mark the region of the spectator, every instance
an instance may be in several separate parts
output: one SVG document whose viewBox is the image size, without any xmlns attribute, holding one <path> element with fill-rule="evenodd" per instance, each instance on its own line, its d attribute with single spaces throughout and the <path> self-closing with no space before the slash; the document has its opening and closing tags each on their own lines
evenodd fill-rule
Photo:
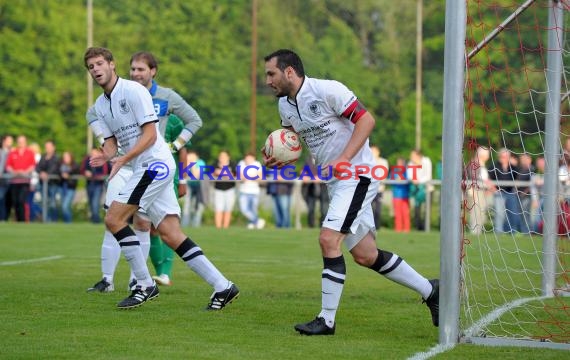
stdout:
<svg viewBox="0 0 570 360">
<path fill-rule="evenodd" d="M 492 188 L 494 191 L 494 197 L 493 201 L 494 207 L 494 217 L 493 222 L 495 233 L 501 233 L 505 232 L 510 233 L 518 228 L 518 224 L 522 211 L 513 185 L 504 183 L 499 185 L 495 184 Z M 516 180 L 516 176 L 517 168 L 511 162 L 511 152 L 505 148 L 501 148 L 498 153 L 498 161 L 492 164 L 492 166 L 489 170 L 489 179 L 494 181 L 509 182 Z"/>
<path fill-rule="evenodd" d="M 11 150 L 7 158 L 6 165 L 6 170 L 12 177 L 10 180 L 10 194 L 16 217 L 16 221 L 20 222 L 29 221 L 29 217 L 26 219 L 26 203 L 30 187 L 30 182 L 32 174 L 35 168 L 36 163 L 33 152 L 27 146 L 27 140 L 25 136 L 21 135 L 16 140 L 17 145 L 15 149 Z"/>
<path fill-rule="evenodd" d="M 390 173 L 390 180 L 399 180 L 406 181 L 399 184 L 393 184 L 392 189 L 394 216 L 394 230 L 397 232 L 409 232 L 411 229 L 409 195 L 410 184 L 408 181 L 408 171 L 405 171 L 406 161 L 403 157 L 399 157 L 396 163 L 396 167 Z"/>
<path fill-rule="evenodd" d="M 86 189 L 88 200 L 90 222 L 95 223 L 101 223 L 101 218 L 100 213 L 102 196 L 105 184 L 105 178 L 109 175 L 110 167 L 108 163 L 106 163 L 102 166 L 96 167 L 90 165 L 90 159 L 100 153 L 100 150 L 93 148 L 90 152 L 82 161 L 80 168 L 80 172 L 86 179 Z"/>
<path fill-rule="evenodd" d="M 61 205 L 63 221 L 66 223 L 72 222 L 72 206 L 74 198 L 78 180 L 76 176 L 80 174 L 80 170 L 71 153 L 67 151 L 62 154 L 60 166 L 61 188 Z"/>
<path fill-rule="evenodd" d="M 465 196 L 466 194 L 466 207 L 469 217 L 469 229 L 472 234 L 482 234 L 487 218 L 487 212 L 488 202 L 487 195 L 490 193 L 488 188 L 493 186 L 489 181 L 489 173 L 486 164 L 490 156 L 489 150 L 485 147 L 479 146 L 475 152 L 474 156 L 468 164 L 465 171 L 466 183 Z"/>
<path fill-rule="evenodd" d="M 517 193 L 521 209 L 521 213 L 518 224 L 518 228 L 517 230 L 524 234 L 528 234 L 530 229 L 532 229 L 531 222 L 531 208 L 532 204 L 531 195 L 531 189 L 530 184 L 526 186 L 519 186 Z M 526 153 L 519 155 L 519 163 L 517 175 L 517 180 L 530 182 L 535 169 L 532 164 L 532 159 L 530 155 Z"/>
<path fill-rule="evenodd" d="M 422 216 L 422 207 L 424 213 L 430 210 L 422 206 L 426 201 L 426 197 L 427 193 L 433 191 L 433 185 L 429 184 L 432 179 L 432 163 L 430 159 L 422 154 L 422 152 L 418 149 L 414 149 L 410 155 L 410 161 L 412 165 L 420 166 L 420 168 L 415 171 L 416 177 L 415 179 L 410 177 L 412 184 L 410 188 L 410 197 L 414 199 L 414 220 L 415 228 L 421 231 L 425 229 L 425 223 Z"/>
<path fill-rule="evenodd" d="M 302 179 L 303 183 L 301 189 L 302 195 L 307 205 L 308 210 L 307 219 L 309 228 L 315 228 L 315 212 L 317 203 L 319 203 L 320 212 L 319 221 L 319 227 L 323 222 L 328 210 L 329 200 L 328 192 L 326 184 L 322 182 L 317 168 L 314 162 L 313 157 L 309 155 L 304 165 L 304 169 L 308 169 L 310 171 L 311 177 Z"/>
<path fill-rule="evenodd" d="M 202 216 L 206 202 L 208 186 L 206 179 L 201 179 L 201 170 L 206 165 L 195 150 L 188 150 L 187 157 L 186 166 L 193 164 L 189 170 L 191 173 L 194 179 L 187 178 L 186 182 L 188 189 L 185 196 L 184 206 L 182 218 L 182 222 L 183 226 L 201 227 L 202 221 Z"/>
<path fill-rule="evenodd" d="M 545 168 L 545 160 L 543 156 L 536 158 L 535 163 L 535 172 L 531 176 L 532 185 L 531 186 L 531 222 L 532 226 L 531 230 L 536 232 L 540 232 L 539 225 L 542 219 L 543 197 L 544 174 Z"/>
<path fill-rule="evenodd" d="M 372 203 L 372 208 L 374 216 L 375 223 L 375 227 L 377 230 L 380 229 L 381 225 L 382 200 L 386 185 L 385 185 L 384 181 L 380 181 L 378 188 L 378 192 Z M 389 165 L 388 161 L 385 158 L 381 157 L 381 153 L 380 149 L 376 146 L 370 146 L 373 155 L 376 166 L 384 167 L 385 172 L 379 171 L 380 174 L 388 173 Z"/>
<path fill-rule="evenodd" d="M 8 202 L 9 194 L 9 181 L 8 177 L 9 175 L 6 170 L 6 164 L 9 152 L 10 153 L 13 142 L 13 138 L 9 135 L 6 135 L 1 138 L 0 157 L 0 222 L 8 220 L 9 206 L 9 200 Z"/>
<path fill-rule="evenodd" d="M 260 192 L 260 187 L 259 182 L 262 176 L 262 172 L 261 163 L 255 159 L 255 155 L 251 153 L 247 153 L 244 158 L 238 164 L 239 174 L 242 181 L 239 187 L 239 206 L 241 213 L 248 219 L 247 229 L 262 229 L 265 225 L 265 220 L 258 217 L 258 211 Z"/>
<path fill-rule="evenodd" d="M 235 202 L 235 188 L 236 184 L 234 180 L 236 176 L 234 167 L 231 161 L 230 154 L 226 151 L 220 151 L 217 164 L 213 174 L 214 178 L 221 179 L 216 181 L 214 185 L 214 193 L 215 223 L 216 228 L 228 228 L 231 221 L 231 216 Z"/>
<path fill-rule="evenodd" d="M 43 221 L 43 217 L 44 213 L 43 208 L 43 200 L 44 198 L 38 172 L 34 169 L 31 174 L 30 187 L 26 202 L 26 217 L 32 221 Z M 29 149 L 33 151 L 36 167 L 42 157 L 41 148 L 38 143 L 34 142 L 29 145 Z M 47 210 L 46 212 L 46 221 L 47 219 Z"/>
<path fill-rule="evenodd" d="M 276 228 L 289 228 L 291 225 L 291 219 L 290 215 L 291 207 L 291 196 L 293 188 L 293 183 L 290 181 L 284 181 L 278 177 L 277 181 L 268 182 L 267 193 L 273 197 L 273 215 L 275 222 Z"/>
<path fill-rule="evenodd" d="M 52 139 L 45 142 L 44 147 L 45 153 L 41 156 L 36 168 L 36 170 L 39 174 L 40 183 L 38 188 L 41 194 L 45 194 L 44 188 L 47 187 L 47 202 L 48 210 L 46 218 L 48 222 L 56 222 L 58 219 L 58 211 L 57 200 L 58 196 L 61 192 L 60 179 L 59 174 L 60 176 L 60 160 L 56 153 L 56 147 Z"/>
<path fill-rule="evenodd" d="M 565 201 L 570 201 L 570 153 L 563 155 L 563 159 L 560 165 L 558 173 L 561 187 L 561 192 Z"/>
</svg>

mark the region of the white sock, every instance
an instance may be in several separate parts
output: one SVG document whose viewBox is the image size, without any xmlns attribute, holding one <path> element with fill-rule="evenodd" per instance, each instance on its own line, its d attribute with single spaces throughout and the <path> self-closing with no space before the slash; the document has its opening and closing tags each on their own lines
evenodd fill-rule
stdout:
<svg viewBox="0 0 570 360">
<path fill-rule="evenodd" d="M 141 249 L 145 258 L 145 260 L 147 260 L 149 255 L 150 249 L 150 231 L 143 231 L 137 230 L 135 229 L 134 231 L 140 243 Z"/>
<path fill-rule="evenodd" d="M 320 314 L 317 316 L 324 318 L 327 326 L 332 328 L 334 326 L 336 313 L 339 305 L 344 285 L 346 274 L 346 267 L 343 255 L 336 258 L 323 258 L 324 266 L 322 273 L 322 308 Z"/>
<path fill-rule="evenodd" d="M 113 283 L 114 274 L 121 254 L 121 250 L 119 245 L 117 241 L 111 232 L 107 230 L 105 230 L 101 251 L 101 268 L 103 276 L 109 283 Z"/>
<path fill-rule="evenodd" d="M 223 275 L 209 260 L 203 253 L 200 247 L 196 245 L 193 241 L 188 238 L 186 238 L 175 251 L 191 269 L 213 287 L 215 292 L 223 291 L 229 287 L 231 283 Z"/>
<path fill-rule="evenodd" d="M 395 282 L 418 292 L 424 299 L 428 298 L 432 290 L 432 286 L 429 280 L 419 274 L 401 258 L 395 254 L 393 254 L 390 260 L 381 268 L 379 272 L 389 279 Z M 387 273 L 382 272 L 394 266 L 399 260 L 399 263 Z"/>
<path fill-rule="evenodd" d="M 142 250 L 145 261 L 148 260 L 150 249 L 150 231 L 142 231 L 135 229 L 134 230 L 134 231 L 139 241 L 141 249 Z M 129 284 L 131 280 L 136 278 L 132 270 L 131 271 L 129 280 Z"/>
<path fill-rule="evenodd" d="M 139 242 L 133 230 L 128 225 L 113 235 L 117 240 L 121 247 L 121 251 L 125 258 L 127 260 L 134 275 L 137 280 L 137 284 L 145 287 L 152 286 L 154 283 L 151 277 Z"/>
</svg>

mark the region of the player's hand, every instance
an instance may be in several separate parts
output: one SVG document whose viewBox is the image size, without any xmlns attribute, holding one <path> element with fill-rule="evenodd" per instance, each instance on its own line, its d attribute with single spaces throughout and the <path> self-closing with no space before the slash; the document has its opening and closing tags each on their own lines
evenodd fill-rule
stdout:
<svg viewBox="0 0 570 360">
<path fill-rule="evenodd" d="M 99 167 L 104 165 L 107 161 L 106 157 L 105 156 L 102 151 L 97 151 L 95 155 L 90 156 L 89 162 L 90 166 L 95 167 Z"/>
<path fill-rule="evenodd" d="M 168 145 L 169 148 L 171 152 L 172 153 L 174 154 L 178 152 L 179 150 L 173 142 L 169 142 Z"/>
<path fill-rule="evenodd" d="M 272 156 L 268 156 L 265 150 L 265 146 L 261 148 L 261 152 L 263 157 L 263 163 L 266 167 L 271 168 L 281 168 L 286 165 L 292 162 L 289 162 L 285 163 L 280 161 L 276 159 Z"/>
<path fill-rule="evenodd" d="M 108 180 L 111 180 L 122 167 L 126 162 L 125 160 L 126 160 L 124 156 L 119 156 L 112 159 L 111 160 L 112 167 L 109 175 Z"/>
<path fill-rule="evenodd" d="M 327 164 L 324 165 L 321 170 L 322 172 L 322 176 L 325 178 L 332 177 L 336 177 L 342 174 L 338 171 L 339 165 L 343 164 L 345 164 L 343 165 L 350 164 L 350 160 L 347 158 L 343 156 L 339 157 L 339 158 L 335 159 Z M 329 173 L 332 171 L 332 174 Z"/>
</svg>

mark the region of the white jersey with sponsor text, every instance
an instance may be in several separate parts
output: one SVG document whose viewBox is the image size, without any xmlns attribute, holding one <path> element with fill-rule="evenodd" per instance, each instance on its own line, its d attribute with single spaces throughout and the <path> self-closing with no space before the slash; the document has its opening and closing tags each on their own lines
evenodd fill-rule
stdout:
<svg viewBox="0 0 570 360">
<path fill-rule="evenodd" d="M 132 161 L 133 167 L 143 166 L 157 161 L 161 161 L 170 166 L 172 156 L 168 147 L 158 129 L 158 119 L 155 112 L 151 96 L 145 87 L 134 81 L 119 78 L 109 97 L 105 93 L 97 98 L 94 107 L 105 139 L 114 135 L 119 145 L 127 154 L 139 140 L 142 134 L 142 126 L 147 123 L 154 122 L 157 129 L 157 138 L 154 144 L 144 151 Z"/>
<path fill-rule="evenodd" d="M 279 99 L 279 111 L 283 126 L 292 126 L 302 139 L 315 159 L 315 164 L 319 166 L 325 165 L 339 157 L 349 141 L 354 130 L 354 124 L 348 119 L 342 116 L 346 109 L 358 99 L 353 92 L 344 85 L 338 81 L 317 79 L 305 76 L 304 81 L 299 90 L 294 101 L 289 99 L 285 96 Z M 373 156 L 367 140 L 362 148 L 351 160 L 352 168 L 356 165 L 365 165 L 371 168 L 375 165 Z"/>
</svg>

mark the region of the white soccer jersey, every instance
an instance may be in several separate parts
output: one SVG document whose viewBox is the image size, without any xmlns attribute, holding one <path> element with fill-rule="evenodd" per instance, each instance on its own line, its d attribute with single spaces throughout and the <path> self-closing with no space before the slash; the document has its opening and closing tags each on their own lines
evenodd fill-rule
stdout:
<svg viewBox="0 0 570 360">
<path fill-rule="evenodd" d="M 355 125 L 342 115 L 358 98 L 344 85 L 337 81 L 316 79 L 305 76 L 304 81 L 296 96 L 295 101 L 289 100 L 286 96 L 279 99 L 279 109 L 281 120 L 283 126 L 292 126 L 302 139 L 314 157 L 316 165 L 322 166 L 327 164 L 341 155 L 351 137 Z M 367 165 L 371 168 L 375 165 L 373 156 L 367 140 L 364 145 L 351 161 L 352 166 L 357 165 Z"/>
<path fill-rule="evenodd" d="M 115 136 L 120 147 L 127 153 L 138 141 L 142 134 L 142 125 L 155 121 L 158 134 L 156 142 L 131 162 L 134 167 L 140 166 L 158 161 L 172 159 L 170 151 L 164 139 L 158 131 L 158 119 L 155 112 L 151 96 L 145 87 L 136 82 L 119 78 L 109 97 L 103 94 L 97 98 L 94 106 L 100 129 L 104 138 Z"/>
<path fill-rule="evenodd" d="M 96 112 L 94 104 L 87 110 L 86 114 L 86 118 L 88 125 L 97 139 L 98 141 L 103 141 L 99 139 L 103 139 L 103 132 L 106 125 L 99 120 Z M 131 161 L 123 166 L 121 170 L 127 168 L 128 168 L 131 173 L 132 171 Z M 120 147 L 117 152 L 120 154 L 124 154 L 124 152 Z M 104 144 L 101 142 L 100 145 Z"/>
</svg>

